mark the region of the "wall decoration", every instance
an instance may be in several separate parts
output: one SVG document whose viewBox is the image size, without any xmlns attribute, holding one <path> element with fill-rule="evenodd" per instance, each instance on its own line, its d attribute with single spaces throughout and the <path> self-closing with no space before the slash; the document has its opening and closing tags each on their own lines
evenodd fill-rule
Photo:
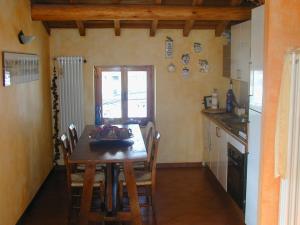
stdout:
<svg viewBox="0 0 300 225">
<path fill-rule="evenodd" d="M 169 37 L 168 36 L 165 42 L 165 57 L 168 58 L 173 58 L 173 39 Z"/>
<path fill-rule="evenodd" d="M 189 68 L 185 67 L 182 69 L 182 75 L 184 78 L 188 78 L 189 76 L 189 71 L 190 73 Z"/>
<path fill-rule="evenodd" d="M 58 77 L 57 74 L 55 66 L 53 70 L 53 75 L 51 85 L 52 101 L 53 122 L 53 132 L 54 150 L 55 152 L 53 162 L 54 160 L 54 164 L 57 165 L 57 161 L 60 157 L 59 144 L 60 146 L 59 134 L 59 130 L 58 126 L 59 120 L 58 116 L 59 112 L 59 104 L 58 100 L 59 96 L 58 97 L 57 82 Z"/>
<path fill-rule="evenodd" d="M 212 104 L 212 96 L 204 96 L 204 103 L 205 109 L 211 108 Z"/>
<path fill-rule="evenodd" d="M 200 72 L 203 73 L 207 73 L 209 69 L 208 61 L 205 59 L 200 59 L 199 62 L 200 68 Z"/>
<path fill-rule="evenodd" d="M 184 65 L 188 65 L 190 60 L 190 56 L 187 52 L 186 54 L 183 54 L 181 58 L 182 62 Z"/>
<path fill-rule="evenodd" d="M 7 52 L 3 52 L 3 85 L 6 86 L 10 86 L 16 84 L 24 83 L 33 81 L 39 79 L 39 57 L 35 54 L 27 54 L 19 53 Z"/>
<path fill-rule="evenodd" d="M 193 48 L 194 46 L 194 51 L 195 53 L 199 53 L 202 52 L 203 48 L 201 43 L 195 42 Z"/>
<path fill-rule="evenodd" d="M 172 73 L 176 71 L 176 68 L 174 64 L 172 63 L 169 64 L 167 70 L 168 68 L 168 72 Z"/>
</svg>

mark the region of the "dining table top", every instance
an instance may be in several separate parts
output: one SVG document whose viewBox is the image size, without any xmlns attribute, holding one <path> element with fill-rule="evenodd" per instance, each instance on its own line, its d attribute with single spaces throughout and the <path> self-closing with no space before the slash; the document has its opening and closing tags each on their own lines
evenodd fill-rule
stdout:
<svg viewBox="0 0 300 225">
<path fill-rule="evenodd" d="M 77 143 L 76 146 L 69 159 L 69 163 L 80 163 L 84 164 L 91 163 L 115 163 L 127 161 L 145 161 L 147 158 L 147 153 L 146 149 L 142 135 L 141 130 L 138 124 L 130 124 L 126 125 L 115 125 L 121 128 L 126 128 L 131 129 L 133 136 L 129 139 L 125 141 L 117 142 L 101 142 L 93 141 L 90 137 L 91 132 L 97 127 L 93 125 L 86 125 L 84 130 Z"/>
</svg>

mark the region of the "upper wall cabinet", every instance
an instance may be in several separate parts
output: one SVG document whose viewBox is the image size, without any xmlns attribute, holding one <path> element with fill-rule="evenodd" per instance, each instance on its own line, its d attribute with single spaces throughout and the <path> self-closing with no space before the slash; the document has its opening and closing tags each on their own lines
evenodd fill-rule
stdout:
<svg viewBox="0 0 300 225">
<path fill-rule="evenodd" d="M 249 82 L 250 70 L 250 59 L 251 37 L 251 21 L 248 21 L 235 25 L 231 27 L 231 78 L 237 80 L 246 81 L 244 82 Z"/>
</svg>

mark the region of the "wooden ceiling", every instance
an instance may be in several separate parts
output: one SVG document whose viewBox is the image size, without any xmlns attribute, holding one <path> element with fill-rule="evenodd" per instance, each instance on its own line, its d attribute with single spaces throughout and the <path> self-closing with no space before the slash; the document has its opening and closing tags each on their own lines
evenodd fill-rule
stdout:
<svg viewBox="0 0 300 225">
<path fill-rule="evenodd" d="M 225 29 L 236 23 L 250 19 L 252 8 L 258 5 L 263 4 L 263 0 L 31 0 L 32 5 L 31 10 L 32 19 L 42 21 L 49 35 L 52 28 L 65 28 L 78 29 L 80 36 L 86 36 L 86 29 L 103 28 L 114 28 L 116 36 L 121 36 L 121 28 L 148 28 L 150 36 L 155 36 L 157 29 L 183 29 L 183 36 L 188 36 L 192 29 L 214 29 L 216 36 L 220 36 Z"/>
</svg>

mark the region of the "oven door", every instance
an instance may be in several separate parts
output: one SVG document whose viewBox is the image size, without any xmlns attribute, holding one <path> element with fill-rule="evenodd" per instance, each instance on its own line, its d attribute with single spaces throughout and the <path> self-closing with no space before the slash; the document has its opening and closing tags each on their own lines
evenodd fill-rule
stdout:
<svg viewBox="0 0 300 225">
<path fill-rule="evenodd" d="M 240 208 L 244 210 L 245 206 L 245 165 L 245 157 L 246 155 L 240 152 L 233 146 L 229 143 L 228 144 L 228 168 L 227 187 L 227 191 L 238 205 L 239 205 Z"/>
</svg>

